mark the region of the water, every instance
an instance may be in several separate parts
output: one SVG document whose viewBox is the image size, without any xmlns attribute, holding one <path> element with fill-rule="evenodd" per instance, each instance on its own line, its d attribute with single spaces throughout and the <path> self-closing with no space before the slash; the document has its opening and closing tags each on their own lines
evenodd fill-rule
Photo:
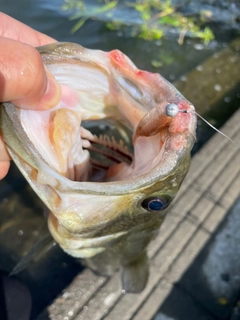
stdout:
<svg viewBox="0 0 240 320">
<path fill-rule="evenodd" d="M 88 20 L 80 30 L 73 34 L 70 31 L 77 21 L 70 21 L 69 17 L 70 13 L 62 10 L 63 1 L 59 0 L 54 0 L 50 1 L 44 0 L 24 0 L 17 2 L 14 0 L 0 0 L 0 7 L 3 12 L 19 20 L 35 29 L 48 35 L 60 41 L 66 41 L 75 42 L 89 48 L 105 50 L 119 49 L 129 56 L 140 69 L 145 69 L 152 72 L 158 72 L 168 80 L 172 82 L 178 79 L 203 61 L 217 51 L 225 47 L 230 40 L 237 34 L 233 30 L 224 31 L 220 28 L 216 28 L 216 41 L 211 42 L 208 46 L 203 45 L 198 39 L 187 38 L 181 46 L 177 42 L 178 36 L 170 30 L 164 39 L 157 41 L 145 41 L 141 39 L 135 38 L 118 31 L 110 31 L 99 21 L 92 21 Z M 124 18 L 138 21 L 138 18 L 126 13 Z M 89 4 L 95 1 L 88 1 Z M 197 110 L 200 114 L 202 110 Z"/>
<path fill-rule="evenodd" d="M 11 0 L 0 0 L 1 11 L 46 34 L 60 41 L 69 41 L 78 43 L 86 47 L 100 49 L 108 51 L 117 48 L 129 56 L 139 68 L 161 73 L 167 79 L 172 82 L 178 79 L 183 82 L 187 81 L 185 74 L 197 67 L 197 72 L 202 72 L 201 67 L 205 60 L 221 49 L 228 48 L 228 43 L 236 34 L 230 30 L 224 32 L 219 29 L 217 40 L 206 46 L 196 39 L 186 39 L 181 47 L 177 44 L 177 34 L 169 33 L 163 40 L 151 42 L 145 41 L 125 35 L 120 32 L 109 32 L 100 21 L 88 21 L 75 35 L 69 32 L 77 21 L 70 21 L 67 13 L 60 10 L 63 2 L 59 0 L 23 0 L 19 1 Z M 11 172 L 0 184 L 0 210 L 1 214 L 0 229 L 0 271 L 10 272 L 16 263 L 31 247 L 37 241 L 48 231 L 44 214 L 44 207 L 13 165 Z M 34 264 L 27 270 L 18 274 L 18 279 L 26 284 L 30 289 L 33 301 L 32 318 L 45 306 L 49 304 L 80 270 L 79 264 L 56 247 L 44 258 Z M 212 109 L 208 110 L 208 103 L 200 103 L 196 109 L 199 113 L 219 127 L 239 105 L 240 94 L 233 89 L 230 96 L 221 97 L 223 102 L 221 106 L 212 104 Z M 200 145 L 209 137 L 209 130 L 200 122 L 199 128 L 201 129 L 198 138 Z M 201 86 L 197 84 L 195 89 L 199 95 L 205 95 Z M 213 83 L 213 87 L 219 89 L 219 83 Z M 158 66 L 154 67 L 153 62 Z M 183 87 L 183 91 L 187 89 Z"/>
<path fill-rule="evenodd" d="M 182 46 L 178 45 L 177 40 L 178 36 L 169 32 L 166 38 L 160 41 L 156 41 L 150 42 L 135 38 L 121 36 L 121 32 L 109 32 L 100 21 L 87 21 L 85 25 L 77 32 L 71 35 L 70 31 L 77 21 L 70 21 L 68 12 L 61 10 L 63 1 L 59 0 L 48 1 L 44 0 L 23 0 L 19 3 L 14 0 L 1 0 L 0 5 L 3 12 L 10 15 L 37 30 L 47 34 L 52 37 L 60 41 L 69 41 L 78 43 L 89 48 L 95 48 L 107 51 L 117 48 L 129 56 L 139 68 L 160 73 L 169 80 L 173 81 L 208 57 L 215 51 L 224 46 L 224 41 L 229 40 L 233 35 L 229 32 L 221 36 L 221 41 L 216 41 L 208 46 L 204 46 L 197 40 L 189 39 L 185 41 Z M 157 68 L 153 68 L 152 61 L 161 62 L 161 67 Z"/>
</svg>

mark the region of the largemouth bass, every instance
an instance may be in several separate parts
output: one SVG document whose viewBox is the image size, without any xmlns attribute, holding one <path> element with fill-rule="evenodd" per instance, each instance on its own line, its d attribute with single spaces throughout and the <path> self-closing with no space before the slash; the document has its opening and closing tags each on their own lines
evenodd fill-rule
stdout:
<svg viewBox="0 0 240 320">
<path fill-rule="evenodd" d="M 87 265 L 96 272 L 107 275 L 118 268 L 122 268 L 122 286 L 125 291 L 140 292 L 145 286 L 148 276 L 148 264 L 146 249 L 149 243 L 155 236 L 166 214 L 166 209 L 175 196 L 188 170 L 190 161 L 190 152 L 195 140 L 196 118 L 193 106 L 167 81 L 159 75 L 139 70 L 130 59 L 118 50 L 107 52 L 86 49 L 77 44 L 65 43 L 56 43 L 38 48 L 44 63 L 62 86 L 62 98 L 60 103 L 49 111 L 35 111 L 19 109 L 11 103 L 4 103 L 1 109 L 1 130 L 10 155 L 34 190 L 51 211 L 48 218 L 49 231 L 64 251 L 77 258 L 84 258 Z M 99 127 L 103 135 L 97 136 L 93 133 L 93 127 Z M 112 137 L 112 132 L 117 132 L 117 138 Z"/>
</svg>

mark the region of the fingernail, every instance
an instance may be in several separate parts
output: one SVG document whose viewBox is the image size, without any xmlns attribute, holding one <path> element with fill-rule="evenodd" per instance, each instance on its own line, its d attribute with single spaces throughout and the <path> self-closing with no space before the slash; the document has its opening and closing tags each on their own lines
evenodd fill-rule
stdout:
<svg viewBox="0 0 240 320">
<path fill-rule="evenodd" d="M 40 104 L 42 108 L 47 109 L 51 108 L 55 106 L 60 102 L 61 98 L 61 87 L 52 74 L 47 68 L 45 68 L 47 77 L 47 86 L 46 91 L 44 95 L 40 101 Z"/>
</svg>

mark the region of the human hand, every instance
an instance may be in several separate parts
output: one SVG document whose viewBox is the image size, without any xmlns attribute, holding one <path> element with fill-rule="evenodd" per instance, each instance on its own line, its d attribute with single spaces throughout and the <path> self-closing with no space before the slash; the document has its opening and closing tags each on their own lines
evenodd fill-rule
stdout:
<svg viewBox="0 0 240 320">
<path fill-rule="evenodd" d="M 0 46 L 2 49 L 0 53 L 0 102 L 5 102 L 9 101 L 13 102 L 16 106 L 27 109 L 35 109 L 42 110 L 50 108 L 58 104 L 61 98 L 61 90 L 60 86 L 55 80 L 53 76 L 44 66 L 40 55 L 34 47 L 43 45 L 55 42 L 55 40 L 45 35 L 0 12 Z M 0 180 L 7 174 L 10 164 L 10 157 L 7 151 L 0 132 Z"/>
</svg>

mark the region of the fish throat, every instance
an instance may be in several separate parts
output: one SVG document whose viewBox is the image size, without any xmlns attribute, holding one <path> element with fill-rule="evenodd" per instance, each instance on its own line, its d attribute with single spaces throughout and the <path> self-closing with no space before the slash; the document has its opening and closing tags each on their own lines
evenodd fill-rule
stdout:
<svg viewBox="0 0 240 320">
<path fill-rule="evenodd" d="M 126 121 L 116 121 L 112 120 L 103 122 L 103 120 L 87 121 L 80 122 L 82 115 L 68 109 L 61 108 L 51 112 L 49 118 L 49 129 L 44 134 L 46 139 L 42 139 L 48 142 L 48 156 L 43 159 L 51 166 L 56 168 L 60 174 L 73 181 L 106 182 L 124 180 L 144 174 L 150 170 L 159 163 L 164 152 L 165 146 L 165 141 L 168 137 L 167 128 L 163 127 L 159 123 L 159 132 L 155 133 L 151 136 L 140 136 L 138 130 L 133 130 L 125 125 Z M 42 145 L 38 139 L 38 142 L 30 127 L 28 134 L 39 152 L 43 155 Z M 34 130 L 39 124 L 41 131 L 43 125 L 42 120 L 38 125 L 38 119 L 31 119 L 31 122 L 35 123 Z M 23 117 L 25 123 L 30 120 Z M 142 149 L 145 153 L 143 158 Z"/>
<path fill-rule="evenodd" d="M 83 128 L 81 130 L 82 145 L 84 150 L 88 150 L 90 154 L 90 161 L 92 169 L 90 180 L 92 181 L 96 181 L 104 178 L 108 169 L 113 165 L 115 165 L 123 163 L 127 165 L 132 165 L 134 155 L 133 151 L 133 147 L 130 143 L 130 138 L 125 131 L 121 133 L 124 134 L 124 139 L 121 135 L 120 132 L 116 132 L 113 127 L 103 124 L 98 127 L 96 131 L 104 130 L 102 134 L 92 134 L 94 131 L 94 127 L 91 133 L 87 129 Z M 105 134 L 106 130 L 109 135 Z M 115 139 L 114 133 L 117 137 Z"/>
</svg>

